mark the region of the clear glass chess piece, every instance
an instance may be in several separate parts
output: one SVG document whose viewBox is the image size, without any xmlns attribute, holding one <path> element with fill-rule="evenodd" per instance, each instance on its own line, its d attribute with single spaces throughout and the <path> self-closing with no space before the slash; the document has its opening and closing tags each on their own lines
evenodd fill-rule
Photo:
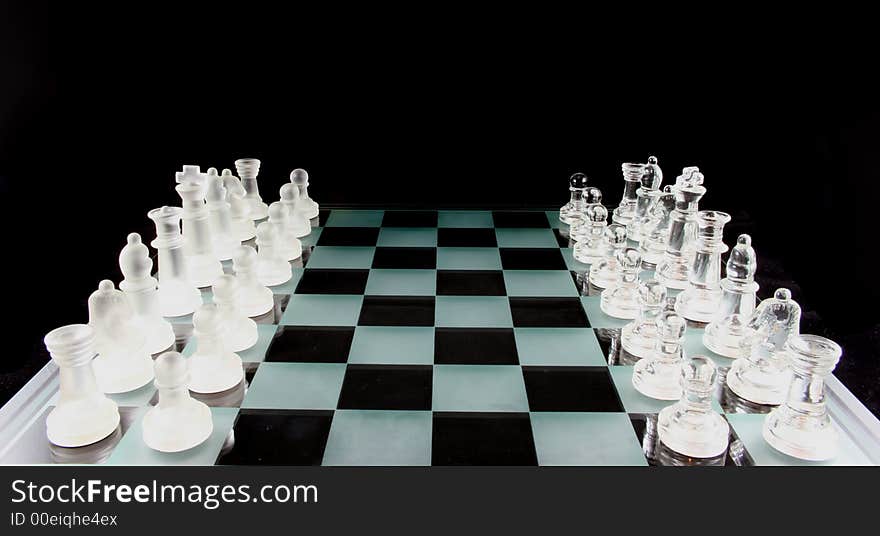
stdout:
<svg viewBox="0 0 880 536">
<path fill-rule="evenodd" d="M 607 225 L 607 211 L 603 205 L 599 204 L 588 207 L 585 212 L 586 220 L 583 226 L 587 232 L 582 235 L 582 238 L 574 238 L 577 240 L 572 253 L 574 258 L 578 261 L 585 264 L 590 264 L 600 261 L 604 254 L 603 241 L 604 231 Z"/>
<path fill-rule="evenodd" d="M 302 246 L 301 242 L 297 237 L 287 207 L 280 202 L 273 202 L 269 207 L 269 217 L 268 222 L 274 226 L 276 241 L 276 249 L 279 255 L 288 261 L 297 259 L 302 256 Z"/>
<path fill-rule="evenodd" d="M 600 296 L 600 308 L 606 314 L 615 318 L 628 319 L 635 319 L 639 310 L 639 275 L 641 268 L 641 258 L 637 250 L 633 248 L 627 248 L 618 252 L 618 262 L 620 266 L 620 275 L 617 282 L 603 291 Z"/>
<path fill-rule="evenodd" d="M 729 249 L 723 242 L 723 228 L 731 218 L 727 213 L 716 211 L 700 211 L 697 215 L 698 230 L 694 256 L 688 276 L 688 285 L 677 297 L 676 309 L 679 314 L 689 320 L 702 323 L 709 323 L 720 308 L 722 292 L 721 285 L 721 255 Z"/>
<path fill-rule="evenodd" d="M 621 331 L 621 345 L 626 352 L 637 358 L 644 358 L 649 356 L 655 351 L 655 347 L 659 339 L 657 324 L 658 317 L 663 314 L 667 296 L 665 287 L 654 279 L 649 279 L 639 283 L 639 313 L 635 320 L 624 326 Z"/>
<path fill-rule="evenodd" d="M 643 227 L 648 218 L 648 211 L 653 204 L 660 195 L 659 188 L 663 178 L 662 171 L 657 162 L 656 157 L 650 156 L 647 164 L 644 165 L 643 172 L 639 180 L 640 185 L 636 192 L 636 207 L 633 217 L 627 225 L 627 235 L 630 240 L 637 242 L 641 241 Z"/>
<path fill-rule="evenodd" d="M 702 186 L 703 176 L 696 168 L 685 168 L 683 175 L 679 177 L 672 189 L 675 200 L 675 208 L 671 215 L 668 242 L 663 259 L 656 265 L 656 278 L 669 288 L 682 290 L 687 287 L 688 277 L 692 259 L 692 245 L 696 238 L 697 232 L 697 221 L 698 203 L 707 190 Z"/>
<path fill-rule="evenodd" d="M 182 213 L 184 234 L 187 246 L 184 250 L 186 258 L 186 265 L 189 272 L 190 280 L 198 287 L 202 288 L 210 286 L 215 278 L 223 273 L 222 266 L 213 250 L 213 245 L 205 200 L 206 188 L 195 183 L 185 182 L 174 187 L 182 199 Z"/>
<path fill-rule="evenodd" d="M 703 342 L 706 347 L 717 354 L 732 358 L 743 357 L 742 342 L 745 335 L 745 325 L 755 309 L 758 284 L 754 281 L 757 265 L 755 250 L 751 247 L 751 239 L 749 235 L 743 234 L 738 237 L 736 246 L 732 249 L 727 262 L 726 276 L 721 282 L 722 296 L 720 306 L 709 325 L 704 329 Z"/>
<path fill-rule="evenodd" d="M 290 174 L 290 182 L 297 186 L 300 192 L 300 201 L 298 204 L 305 217 L 310 220 L 319 216 L 319 204 L 310 198 L 308 190 L 309 182 L 309 177 L 307 172 L 303 169 L 295 169 Z"/>
<path fill-rule="evenodd" d="M 203 305 L 193 316 L 194 334 L 197 343 L 195 353 L 189 358 L 190 380 L 188 386 L 191 391 L 198 393 L 218 393 L 236 387 L 244 378 L 242 362 L 239 356 L 228 348 L 224 342 L 224 331 L 229 329 L 226 319 L 216 303 Z"/>
<path fill-rule="evenodd" d="M 570 176 L 569 181 L 570 200 L 560 209 L 559 217 L 560 221 L 567 224 L 571 225 L 571 215 L 573 214 L 578 218 L 583 212 L 584 196 L 584 192 L 587 186 L 588 177 L 583 173 L 575 173 Z"/>
<path fill-rule="evenodd" d="M 79 447 L 95 443 L 113 434 L 119 426 L 120 416 L 116 402 L 107 397 L 98 386 L 92 366 L 92 361 L 96 354 L 94 347 L 95 333 L 89 325 L 73 324 L 54 329 L 45 336 L 44 343 L 59 370 L 60 389 L 56 404 L 47 417 L 46 423 L 48 440 L 53 444 L 62 447 Z"/>
<path fill-rule="evenodd" d="M 624 225 L 628 225 L 635 215 L 637 204 L 637 196 L 636 192 L 640 185 L 640 180 L 644 172 L 645 164 L 635 163 L 622 163 L 622 169 L 625 186 L 621 201 L 619 206 L 613 210 L 612 217 L 612 222 Z"/>
<path fill-rule="evenodd" d="M 171 324 L 161 316 L 159 305 L 158 281 L 151 276 L 153 264 L 148 248 L 142 243 L 141 236 L 137 233 L 130 233 L 127 238 L 127 243 L 120 253 L 119 263 L 124 279 L 120 282 L 119 287 L 128 299 L 133 309 L 138 330 L 145 334 L 147 353 L 156 354 L 168 349 L 174 345 L 176 337 Z"/>
<path fill-rule="evenodd" d="M 225 347 L 234 352 L 242 351 L 252 347 L 257 342 L 258 336 L 257 326 L 254 320 L 245 315 L 240 308 L 240 291 L 238 281 L 234 275 L 224 274 L 218 278 L 213 286 L 213 300 L 217 307 L 217 312 L 222 324 L 220 333 Z"/>
<path fill-rule="evenodd" d="M 242 242 L 252 239 L 256 236 L 256 227 L 250 216 L 250 208 L 247 202 L 241 194 L 233 192 L 227 195 L 227 199 L 229 203 L 233 231 L 237 239 Z"/>
<path fill-rule="evenodd" d="M 666 185 L 649 208 L 644 222 L 641 227 L 641 238 L 639 250 L 642 255 L 643 265 L 652 268 L 663 259 L 668 243 L 671 216 L 675 206 L 675 199 L 671 185 Z"/>
<path fill-rule="evenodd" d="M 792 299 L 789 289 L 781 288 L 776 291 L 774 297 L 761 302 L 755 310 L 746 327 L 746 334 L 742 341 L 744 356 L 735 360 L 728 371 L 726 381 L 730 390 L 743 399 L 760 404 L 775 405 L 782 403 L 785 398 L 791 378 L 791 372 L 785 350 L 786 341 L 792 336 L 798 334 L 801 311 L 800 306 Z"/>
<path fill-rule="evenodd" d="M 251 246 L 240 246 L 233 259 L 233 270 L 239 286 L 239 303 L 242 313 L 251 318 L 265 314 L 273 310 L 274 304 L 274 298 L 271 290 L 259 282 L 256 275 L 257 253 Z"/>
<path fill-rule="evenodd" d="M 653 342 L 654 346 L 649 355 L 637 362 L 633 370 L 632 383 L 636 390 L 646 396 L 661 400 L 676 400 L 680 398 L 682 393 L 680 380 L 682 360 L 686 357 L 683 348 L 683 339 L 686 329 L 686 320 L 673 312 L 662 312 L 655 318 Z M 658 284 L 659 288 L 664 288 Z"/>
<path fill-rule="evenodd" d="M 206 205 L 208 210 L 213 250 L 218 260 L 230 260 L 240 243 L 232 226 L 232 217 L 229 203 L 227 201 L 227 191 L 221 178 L 217 175 L 208 178 L 206 198 Z"/>
<path fill-rule="evenodd" d="M 190 378 L 188 360 L 177 352 L 168 352 L 159 356 L 155 362 L 155 385 L 158 390 L 158 404 L 147 411 L 142 421 L 142 436 L 146 445 L 152 449 L 162 452 L 179 452 L 195 447 L 208 439 L 213 431 L 212 415 L 209 407 L 191 397 L 188 388 Z"/>
<path fill-rule="evenodd" d="M 153 378 L 153 361 L 147 349 L 145 336 L 138 328 L 131 305 L 123 292 L 115 289 L 113 282 L 109 280 L 103 280 L 88 299 L 89 325 L 95 333 L 94 347 L 98 354 L 92 363 L 98 386 L 106 393 L 121 393 L 135 390 L 149 383 Z"/>
<path fill-rule="evenodd" d="M 575 241 L 587 239 L 590 233 L 590 226 L 591 220 L 588 213 L 593 206 L 602 205 L 602 193 L 598 188 L 592 187 L 587 187 L 584 192 L 582 207 L 584 209 L 578 214 L 574 213 L 570 214 L 569 231 L 569 239 Z M 605 219 L 607 220 L 607 209 Z"/>
<path fill-rule="evenodd" d="M 617 260 L 618 253 L 627 247 L 627 241 L 626 226 L 614 223 L 604 229 L 602 245 L 605 251 L 602 259 L 592 264 L 589 273 L 589 283 L 595 287 L 601 289 L 607 288 L 615 283 L 619 280 L 620 269 L 620 265 Z"/>
<path fill-rule="evenodd" d="M 208 175 L 200 171 L 200 166 L 194 165 L 182 165 L 182 171 L 174 173 L 177 184 L 182 184 L 187 182 L 196 184 L 204 190 Z"/>
<path fill-rule="evenodd" d="M 249 158 L 235 160 L 234 164 L 242 185 L 246 193 L 244 197 L 248 204 L 250 209 L 250 218 L 255 221 L 265 219 L 268 215 L 268 206 L 262 200 L 260 196 L 257 180 L 257 176 L 260 168 L 260 160 Z"/>
<path fill-rule="evenodd" d="M 827 412 L 824 393 L 825 379 L 834 369 L 842 354 L 841 346 L 826 338 L 813 335 L 794 335 L 787 340 L 786 348 L 790 359 L 793 376 L 785 401 L 766 417 L 763 428 L 763 438 L 774 448 L 788 455 L 804 460 L 821 461 L 833 458 L 837 453 L 838 433 Z"/>
<path fill-rule="evenodd" d="M 293 183 L 285 183 L 280 189 L 280 201 L 285 207 L 289 214 L 290 226 L 290 230 L 297 238 L 301 238 L 310 234 L 311 230 L 311 225 L 309 221 L 298 207 L 300 197 L 299 190 Z"/>
<path fill-rule="evenodd" d="M 223 169 L 220 176 L 227 191 L 227 195 L 237 194 L 243 197 L 247 194 L 239 178 L 233 175 L 230 169 Z"/>
<path fill-rule="evenodd" d="M 263 285 L 274 286 L 282 284 L 290 280 L 292 276 L 291 265 L 278 252 L 276 248 L 277 237 L 273 225 L 268 222 L 262 222 L 257 227 L 257 234 L 256 243 L 258 247 L 257 268 L 257 278 Z"/>
<path fill-rule="evenodd" d="M 155 223 L 157 236 L 151 243 L 158 253 L 159 309 L 164 317 L 177 317 L 193 313 L 202 303 L 201 294 L 196 286 L 190 280 L 185 257 L 183 253 L 183 243 L 180 226 L 182 209 L 178 207 L 163 206 L 149 212 L 147 217 Z"/>
<path fill-rule="evenodd" d="M 723 454 L 728 447 L 730 430 L 727 421 L 711 408 L 712 392 L 717 373 L 714 361 L 704 356 L 684 357 L 680 374 L 682 397 L 678 402 L 662 410 L 658 417 L 658 434 L 660 441 L 672 451 L 696 458 L 713 458 Z"/>
</svg>

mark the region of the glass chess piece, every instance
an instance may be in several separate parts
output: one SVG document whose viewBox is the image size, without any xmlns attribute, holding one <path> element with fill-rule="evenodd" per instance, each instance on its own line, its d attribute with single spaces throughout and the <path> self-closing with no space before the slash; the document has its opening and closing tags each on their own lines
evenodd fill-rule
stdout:
<svg viewBox="0 0 880 536">
<path fill-rule="evenodd" d="M 183 250 L 190 279 L 197 287 L 202 288 L 210 286 L 215 278 L 223 273 L 222 266 L 214 252 L 205 200 L 206 188 L 194 182 L 185 182 L 174 187 L 182 199 L 182 212 L 184 235 L 187 247 Z"/>
<path fill-rule="evenodd" d="M 223 181 L 223 184 L 227 192 L 227 196 L 234 194 L 237 194 L 243 197 L 247 194 L 239 178 L 233 175 L 230 169 L 223 169 L 220 176 Z"/>
<path fill-rule="evenodd" d="M 604 228 L 602 245 L 605 251 L 602 259 L 592 264 L 589 271 L 589 283 L 595 287 L 601 289 L 607 288 L 619 280 L 620 266 L 617 260 L 617 254 L 627 247 L 627 241 L 626 226 L 614 223 Z"/>
<path fill-rule="evenodd" d="M 180 226 L 182 209 L 178 207 L 163 206 L 149 211 L 148 216 L 155 224 L 157 237 L 150 243 L 158 251 L 159 310 L 164 317 L 177 317 L 193 313 L 202 303 L 201 294 L 196 286 L 191 282 L 187 265 L 183 252 L 183 243 Z"/>
<path fill-rule="evenodd" d="M 583 173 L 573 173 L 569 179 L 569 184 L 570 198 L 568 202 L 560 208 L 559 217 L 560 221 L 567 224 L 571 225 L 571 216 L 579 217 L 583 213 L 584 195 L 588 180 L 587 176 Z"/>
<path fill-rule="evenodd" d="M 280 202 L 286 207 L 289 214 L 290 224 L 290 230 L 298 239 L 307 236 L 311 233 L 311 225 L 309 221 L 298 207 L 300 198 L 299 189 L 291 183 L 285 183 L 280 189 Z"/>
<path fill-rule="evenodd" d="M 675 199 L 671 185 L 666 185 L 649 208 L 644 221 L 641 226 L 641 237 L 639 248 L 643 261 L 643 265 L 652 268 L 663 259 L 668 242 L 671 217 L 675 204 Z"/>
<path fill-rule="evenodd" d="M 812 461 L 821 461 L 833 458 L 837 454 L 838 433 L 827 412 L 824 393 L 825 379 L 834 369 L 842 354 L 841 346 L 826 338 L 813 335 L 794 335 L 787 340 L 786 348 L 790 359 L 793 376 L 784 402 L 766 417 L 763 428 L 763 437 L 774 449 L 796 458 Z"/>
<path fill-rule="evenodd" d="M 297 259 L 302 256 L 302 246 L 301 242 L 297 237 L 287 207 L 280 202 L 273 202 L 269 207 L 269 217 L 268 222 L 274 227 L 276 239 L 276 250 L 281 257 L 288 261 Z"/>
<path fill-rule="evenodd" d="M 590 208 L 597 205 L 601 205 L 602 201 L 602 193 L 598 188 L 592 187 L 587 187 L 584 192 L 584 196 L 582 205 L 583 211 L 579 214 L 570 214 L 569 233 L 569 238 L 574 241 L 583 240 L 588 237 L 590 230 L 590 219 L 588 215 Z M 606 211 L 606 220 L 607 218 L 607 209 Z"/>
<path fill-rule="evenodd" d="M 105 395 L 98 386 L 91 362 L 97 353 L 94 348 L 95 334 L 93 328 L 83 324 L 73 324 L 54 329 L 45 336 L 44 343 L 52 359 L 59 368 L 60 387 L 57 402 L 46 418 L 47 438 L 52 444 L 62 447 L 79 447 L 95 443 L 113 434 L 119 426 L 120 416 L 117 404 Z"/>
<path fill-rule="evenodd" d="M 627 225 L 631 222 L 635 215 L 637 204 L 637 196 L 636 192 L 640 185 L 640 180 L 644 172 L 645 164 L 633 163 L 622 163 L 622 170 L 625 186 L 621 201 L 619 206 L 613 210 L 612 217 L 612 222 Z"/>
<path fill-rule="evenodd" d="M 206 203 L 209 216 L 208 221 L 210 222 L 211 236 L 213 243 L 213 250 L 218 260 L 222 261 L 231 259 L 240 242 L 233 229 L 230 205 L 227 200 L 227 191 L 222 179 L 218 176 L 209 176 L 207 184 Z"/>
<path fill-rule="evenodd" d="M 188 361 L 179 352 L 168 352 L 159 356 L 155 362 L 155 385 L 158 390 L 158 403 L 147 411 L 142 421 L 142 436 L 146 445 L 152 449 L 162 452 L 179 452 L 195 447 L 208 439 L 213 431 L 212 415 L 209 407 L 203 403 L 192 398 L 188 389 L 190 378 Z"/>
<path fill-rule="evenodd" d="M 621 331 L 621 346 L 629 354 L 638 358 L 644 358 L 652 355 L 659 340 L 659 334 L 656 320 L 663 314 L 667 296 L 665 287 L 654 279 L 649 279 L 639 283 L 639 312 L 636 319 L 624 326 Z"/>
<path fill-rule="evenodd" d="M 573 237 L 576 241 L 572 254 L 576 261 L 586 264 L 590 264 L 600 261 L 604 252 L 602 245 L 604 231 L 607 225 L 607 211 L 603 205 L 599 204 L 588 207 L 585 212 L 586 220 L 582 225 L 586 232 L 579 238 Z"/>
<path fill-rule="evenodd" d="M 171 324 L 162 317 L 159 308 L 158 281 L 151 276 L 153 264 L 148 248 L 142 242 L 139 233 L 130 233 L 127 238 L 127 243 L 120 252 L 119 263 L 124 279 L 120 282 L 119 287 L 127 298 L 135 314 L 135 322 L 138 326 L 138 330 L 145 335 L 147 353 L 156 354 L 168 349 L 174 345 L 176 337 Z"/>
<path fill-rule="evenodd" d="M 294 169 L 290 174 L 290 182 L 297 186 L 300 192 L 300 199 L 298 206 L 305 217 L 310 220 L 319 216 L 319 205 L 310 197 L 308 189 L 309 183 L 309 176 L 305 169 Z"/>
<path fill-rule="evenodd" d="M 717 373 L 715 363 L 706 356 L 684 357 L 680 370 L 680 377 L 682 396 L 678 402 L 662 410 L 658 417 L 658 435 L 661 443 L 673 451 L 693 458 L 712 458 L 722 455 L 728 448 L 730 429 L 726 420 L 711 408 L 712 392 Z"/>
<path fill-rule="evenodd" d="M 257 277 L 261 284 L 271 287 L 282 284 L 292 279 L 292 270 L 290 264 L 278 254 L 276 247 L 277 239 L 273 225 L 268 222 L 262 222 L 257 227 L 257 234 L 256 243 L 258 247 L 257 266 Z"/>
<path fill-rule="evenodd" d="M 111 280 L 102 280 L 99 284 L 98 289 L 89 296 L 88 301 L 89 325 L 94 332 L 94 347 L 98 354 L 92 362 L 93 368 L 98 385 L 104 393 L 124 393 L 140 388 L 153 380 L 153 360 L 146 348 L 146 339 L 135 320 L 134 313 L 128 300 L 122 291 L 116 289 Z"/>
<path fill-rule="evenodd" d="M 700 211 L 697 215 L 698 231 L 694 256 L 688 276 L 688 286 L 677 296 L 676 309 L 679 314 L 689 320 L 702 323 L 709 323 L 720 308 L 722 292 L 720 283 L 721 277 L 721 255 L 729 249 L 723 242 L 723 228 L 731 218 L 727 213 L 716 211 Z"/>
<path fill-rule="evenodd" d="M 731 358 L 743 357 L 742 341 L 745 335 L 745 324 L 755 310 L 757 292 L 759 285 L 754 281 L 757 265 L 755 250 L 751 247 L 751 237 L 742 233 L 737 239 L 737 244 L 731 251 L 726 266 L 726 277 L 720 282 L 722 293 L 720 307 L 705 330 L 703 336 L 703 343 L 710 350 L 720 355 Z"/>
<path fill-rule="evenodd" d="M 252 318 L 271 312 L 274 307 L 274 298 L 271 290 L 259 282 L 256 275 L 257 252 L 250 246 L 240 246 L 233 258 L 233 269 L 239 288 L 239 305 L 243 315 Z"/>
<path fill-rule="evenodd" d="M 640 185 L 636 192 L 636 207 L 633 217 L 627 225 L 627 235 L 630 240 L 637 242 L 641 242 L 642 229 L 648 218 L 648 211 L 660 194 L 659 189 L 663 176 L 662 171 L 657 162 L 657 158 L 653 156 L 648 157 L 648 163 L 644 165 L 642 174 L 639 179 Z"/>
<path fill-rule="evenodd" d="M 791 379 L 791 372 L 785 350 L 787 340 L 798 333 L 801 313 L 801 308 L 791 297 L 789 289 L 781 288 L 776 291 L 773 298 L 762 301 L 755 310 L 746 326 L 746 334 L 742 341 L 744 356 L 736 359 L 732 364 L 727 374 L 726 382 L 732 392 L 743 399 L 759 404 L 778 405 L 784 401 Z"/>
<path fill-rule="evenodd" d="M 265 219 L 268 215 L 268 207 L 260 197 L 257 179 L 260 167 L 260 160 L 251 158 L 237 159 L 234 164 L 242 185 L 245 191 L 244 199 L 248 204 L 250 211 L 250 218 L 255 221 Z"/>
<path fill-rule="evenodd" d="M 244 378 L 243 365 L 240 357 L 224 344 L 224 331 L 228 329 L 227 320 L 216 303 L 202 305 L 193 317 L 194 335 L 196 339 L 196 352 L 188 359 L 190 372 L 189 390 L 198 393 L 218 393 L 236 387 Z"/>
<path fill-rule="evenodd" d="M 258 330 L 255 321 L 244 314 L 240 308 L 240 290 L 238 281 L 234 275 L 224 274 L 218 278 L 213 286 L 213 301 L 217 306 L 217 310 L 222 326 L 220 333 L 225 347 L 234 352 L 242 351 L 252 347 L 258 341 Z"/>
<path fill-rule="evenodd" d="M 253 220 L 250 217 L 250 208 L 247 202 L 242 195 L 236 192 L 232 192 L 226 196 L 230 206 L 230 212 L 233 232 L 238 240 L 242 242 L 252 239 L 256 236 L 256 227 Z"/>
<path fill-rule="evenodd" d="M 687 287 L 692 257 L 692 245 L 696 238 L 697 232 L 697 221 L 698 203 L 707 190 L 702 185 L 704 176 L 695 168 L 686 168 L 672 189 L 675 200 L 675 208 L 671 214 L 667 246 L 662 260 L 657 263 L 656 270 L 656 278 L 669 288 L 682 290 Z"/>
<path fill-rule="evenodd" d="M 600 296 L 600 308 L 606 314 L 613 317 L 624 319 L 635 319 L 639 311 L 639 275 L 641 268 L 641 259 L 637 250 L 633 248 L 627 248 L 618 252 L 617 260 L 620 265 L 619 279 L 615 284 L 605 289 Z"/>
<path fill-rule="evenodd" d="M 654 328 L 655 334 L 653 351 L 645 358 L 638 361 L 634 366 L 632 378 L 632 383 L 636 390 L 646 396 L 661 400 L 678 400 L 682 394 L 682 388 L 680 380 L 682 362 L 685 356 L 683 348 L 683 339 L 686 329 L 686 320 L 675 313 L 666 311 L 659 314 L 656 318 Z"/>
</svg>

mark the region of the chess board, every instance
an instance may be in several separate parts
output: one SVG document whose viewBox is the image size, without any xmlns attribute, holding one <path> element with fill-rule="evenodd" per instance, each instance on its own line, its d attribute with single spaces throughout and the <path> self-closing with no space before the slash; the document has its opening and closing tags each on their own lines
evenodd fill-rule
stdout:
<svg viewBox="0 0 880 536">
<path fill-rule="evenodd" d="M 715 460 L 690 459 L 673 453 L 657 440 L 656 414 L 669 404 L 640 395 L 631 385 L 632 362 L 619 347 L 620 329 L 626 322 L 609 317 L 600 311 L 598 293 L 586 284 L 587 266 L 574 261 L 566 227 L 554 211 L 427 211 L 323 209 L 303 243 L 303 258 L 293 262 L 293 279 L 274 289 L 276 308 L 258 320 L 259 342 L 240 354 L 247 370 L 244 383 L 225 393 L 197 397 L 212 407 L 215 432 L 203 445 L 171 455 L 150 450 L 141 439 L 141 416 L 157 397 L 152 384 L 131 393 L 111 396 L 119 406 L 123 421 L 116 433 L 96 444 L 74 449 L 51 446 L 45 438 L 45 419 L 57 395 L 57 369 L 51 361 L 0 413 L 0 464 L 95 463 L 133 465 L 377 465 L 381 466 L 506 465 L 728 465 L 812 465 L 776 452 L 763 441 L 760 430 L 767 409 L 738 399 L 723 387 L 724 373 L 732 361 L 703 348 L 700 327 L 690 326 L 685 339 L 686 353 L 710 355 L 720 370 L 714 404 L 731 425 L 731 447 Z M 828 464 L 861 465 L 879 463 L 880 424 L 835 378 L 829 380 L 829 409 L 842 432 L 839 456 Z M 172 319 L 182 353 L 193 353 L 191 316 Z"/>
</svg>

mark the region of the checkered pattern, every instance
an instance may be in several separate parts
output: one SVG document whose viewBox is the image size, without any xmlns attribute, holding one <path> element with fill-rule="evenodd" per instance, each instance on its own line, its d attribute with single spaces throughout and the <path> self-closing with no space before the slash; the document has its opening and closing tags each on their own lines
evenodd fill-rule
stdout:
<svg viewBox="0 0 880 536">
<path fill-rule="evenodd" d="M 618 354 L 619 330 L 626 322 L 608 317 L 599 309 L 599 296 L 583 285 L 588 267 L 573 260 L 566 230 L 554 212 L 324 210 L 304 243 L 304 259 L 294 262 L 292 281 L 275 288 L 276 310 L 259 320 L 259 342 L 241 355 L 246 367 L 246 384 L 228 393 L 200 398 L 213 407 L 216 431 L 204 445 L 173 456 L 148 450 L 140 438 L 140 413 L 156 399 L 153 387 L 113 397 L 132 418 L 107 464 L 432 465 L 633 465 L 685 463 L 656 441 L 656 415 L 667 403 L 647 398 L 631 387 L 632 368 Z M 720 464 L 800 464 L 770 449 L 760 437 L 761 409 L 730 403 L 729 394 L 719 388 L 716 409 L 730 415 L 735 456 L 727 456 Z M 687 330 L 686 352 L 710 355 L 724 372 L 731 362 L 703 347 L 700 329 Z M 193 352 L 190 317 L 175 319 L 185 355 Z M 853 463 L 845 455 L 836 462 Z"/>
</svg>

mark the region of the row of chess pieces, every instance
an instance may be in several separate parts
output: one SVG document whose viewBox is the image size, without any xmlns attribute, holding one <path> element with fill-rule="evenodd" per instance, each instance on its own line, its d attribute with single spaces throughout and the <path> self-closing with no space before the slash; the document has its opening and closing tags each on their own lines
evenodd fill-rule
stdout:
<svg viewBox="0 0 880 536">
<path fill-rule="evenodd" d="M 154 381 L 159 396 L 157 405 L 146 412 L 143 419 L 143 439 L 150 448 L 166 453 L 190 449 L 204 442 L 214 430 L 210 408 L 189 393 L 220 393 L 238 387 L 245 378 L 239 353 L 257 344 L 258 332 L 254 318 L 267 314 L 275 308 L 271 286 L 283 284 L 293 276 L 290 261 L 302 256 L 301 238 L 309 235 L 319 206 L 308 194 L 308 173 L 296 168 L 279 191 L 279 200 L 267 205 L 260 196 L 257 180 L 261 161 L 254 159 L 235 160 L 236 175 L 226 168 L 219 175 L 214 167 L 203 173 L 199 166 L 186 165 L 175 175 L 181 207 L 165 206 L 149 211 L 147 215 L 156 225 L 156 238 L 150 243 L 157 250 L 158 270 L 153 278 L 150 252 L 138 233 L 130 233 L 118 259 L 123 278 L 117 290 L 111 280 L 103 280 L 88 300 L 88 324 L 69 324 L 49 332 L 43 340 L 53 360 L 61 368 L 58 402 L 47 417 L 47 437 L 54 446 L 79 447 L 93 444 L 115 433 L 121 420 L 117 404 L 106 395 L 135 391 Z M 168 318 L 193 314 L 195 352 L 187 359 L 173 349 L 176 337 Z M 211 287 L 212 301 L 204 304 L 201 289 Z M 224 273 L 222 262 L 231 261 L 233 274 Z M 256 249 L 245 244 L 255 238 Z"/>
<path fill-rule="evenodd" d="M 773 297 L 756 305 L 756 256 L 749 234 L 740 235 L 726 262 L 726 275 L 722 280 L 722 254 L 729 250 L 723 241 L 723 228 L 732 218 L 724 212 L 698 209 L 705 192 L 704 177 L 697 167 L 685 167 L 674 183 L 661 188 L 663 173 L 654 156 L 645 163 L 623 163 L 622 168 L 625 187 L 620 205 L 612 211 L 611 224 L 599 190 L 588 185 L 587 176 L 579 172 L 569 178 L 570 201 L 560 209 L 559 219 L 568 225 L 569 238 L 574 241 L 573 258 L 589 266 L 588 283 L 601 290 L 600 309 L 610 317 L 631 320 L 621 331 L 621 348 L 636 359 L 631 382 L 637 391 L 651 398 L 679 401 L 661 411 L 658 417 L 658 439 L 673 451 L 696 458 L 710 458 L 722 454 L 728 448 L 729 424 L 711 408 L 712 387 L 718 372 L 710 356 L 686 356 L 682 344 L 688 321 L 705 328 L 701 341 L 714 353 L 734 359 L 725 381 L 731 392 L 748 401 L 773 408 L 764 420 L 763 437 L 773 448 L 796 458 L 818 461 L 836 456 L 838 435 L 824 404 L 824 379 L 836 365 L 843 351 L 835 342 L 821 336 L 800 334 L 800 308 L 786 288 L 777 289 Z"/>
</svg>

